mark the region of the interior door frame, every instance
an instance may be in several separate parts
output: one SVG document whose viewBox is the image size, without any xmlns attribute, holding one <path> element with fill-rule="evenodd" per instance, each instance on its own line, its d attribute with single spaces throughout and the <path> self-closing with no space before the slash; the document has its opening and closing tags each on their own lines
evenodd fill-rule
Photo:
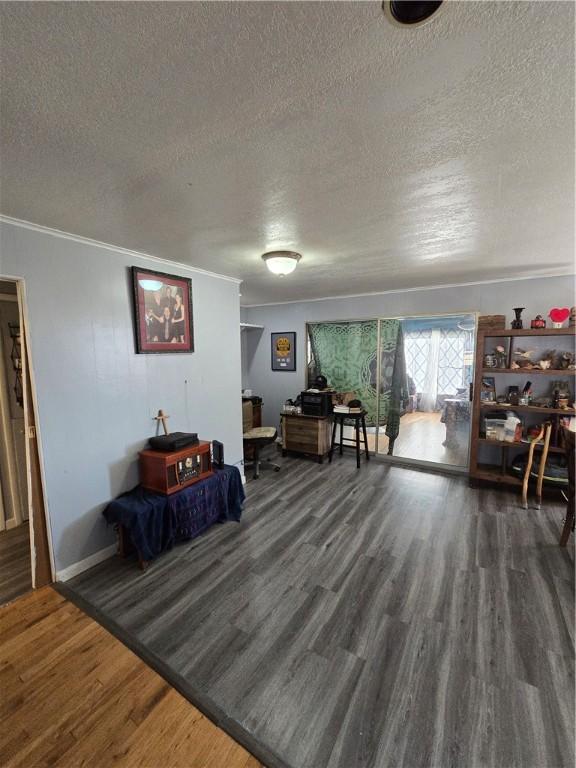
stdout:
<svg viewBox="0 0 576 768">
<path fill-rule="evenodd" d="M 37 588 L 55 581 L 55 566 L 51 525 L 46 495 L 45 474 L 39 423 L 35 379 L 31 350 L 25 281 L 21 277 L 0 274 L 0 280 L 15 283 L 18 302 L 22 355 L 22 379 L 24 398 L 24 419 L 26 458 L 27 497 L 29 518 L 32 588 Z"/>
<path fill-rule="evenodd" d="M 375 442 L 375 456 L 379 459 L 398 466 L 405 466 L 451 473 L 465 476 L 469 473 L 471 450 L 471 440 L 469 435 L 467 451 L 466 464 L 461 466 L 405 457 L 378 453 L 379 443 L 379 433 L 380 425 L 378 425 Z M 423 318 L 435 318 L 458 317 L 466 315 L 474 317 L 474 341 L 472 353 L 472 381 L 474 383 L 478 337 L 478 323 L 480 314 L 478 310 L 471 311 L 465 310 L 450 312 L 413 314 L 397 316 L 378 317 L 378 368 L 380 367 L 381 355 L 380 341 L 381 337 L 380 330 L 380 323 L 385 320 L 403 320 Z M 377 412 L 379 417 L 380 377 L 378 375 L 377 396 Z M 469 424 L 472 429 L 472 417 Z"/>
</svg>

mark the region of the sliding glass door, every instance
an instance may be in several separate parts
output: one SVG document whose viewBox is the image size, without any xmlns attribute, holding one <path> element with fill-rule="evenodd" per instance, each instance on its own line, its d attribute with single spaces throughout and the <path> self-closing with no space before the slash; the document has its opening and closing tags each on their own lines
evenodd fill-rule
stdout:
<svg viewBox="0 0 576 768">
<path fill-rule="evenodd" d="M 308 358 L 308 386 L 314 386 L 317 376 L 324 376 L 341 401 L 346 402 L 352 398 L 360 400 L 367 414 L 369 450 L 388 457 L 447 466 L 466 468 L 468 464 L 471 406 L 469 389 L 473 378 L 473 370 L 476 318 L 472 313 L 446 316 L 389 318 L 354 321 L 332 321 L 307 324 Z"/>
<path fill-rule="evenodd" d="M 468 463 L 471 411 L 470 386 L 473 379 L 473 368 L 476 320 L 474 315 L 464 315 L 399 318 L 401 341 L 397 342 L 395 366 L 398 370 L 397 385 L 400 389 L 400 412 L 381 413 L 378 428 L 377 449 L 379 453 L 411 460 L 465 468 Z M 387 382 L 384 373 L 380 386 L 381 397 L 386 398 Z M 380 327 L 384 329 L 391 320 L 380 320 Z M 383 347 L 381 354 L 383 362 L 387 355 Z M 403 375 L 403 387 L 399 381 Z"/>
</svg>

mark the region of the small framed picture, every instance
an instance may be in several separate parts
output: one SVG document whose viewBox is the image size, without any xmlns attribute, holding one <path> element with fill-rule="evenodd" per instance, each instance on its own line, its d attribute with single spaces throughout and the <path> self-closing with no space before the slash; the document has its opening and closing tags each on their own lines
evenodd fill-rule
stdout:
<svg viewBox="0 0 576 768">
<path fill-rule="evenodd" d="M 134 307 L 136 352 L 140 354 L 185 352 L 190 353 L 194 351 L 192 304 L 192 283 L 190 279 L 144 269 L 135 266 L 131 268 Z"/>
<path fill-rule="evenodd" d="M 273 371 L 288 371 L 292 372 L 296 371 L 296 332 L 279 332 L 271 334 L 271 366 Z"/>
<path fill-rule="evenodd" d="M 481 402 L 496 402 L 495 382 L 495 378 L 490 376 L 488 377 L 483 377 L 482 379 L 480 397 Z"/>
</svg>

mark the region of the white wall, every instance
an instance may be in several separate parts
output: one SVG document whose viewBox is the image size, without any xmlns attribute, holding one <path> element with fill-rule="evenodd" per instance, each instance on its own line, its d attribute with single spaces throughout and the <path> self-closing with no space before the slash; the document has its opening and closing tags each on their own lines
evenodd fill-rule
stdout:
<svg viewBox="0 0 576 768">
<path fill-rule="evenodd" d="M 37 391 L 40 433 L 45 467 L 46 488 L 57 572 L 113 544 L 114 532 L 107 527 L 100 511 L 109 500 L 138 483 L 137 453 L 156 429 L 152 418 L 161 407 L 170 415 L 169 425 L 172 431 L 197 431 L 202 439 L 217 439 L 224 443 L 226 463 L 233 464 L 242 460 L 241 388 L 239 283 L 157 260 L 2 222 L 0 226 L 0 274 L 25 278 L 32 356 Z M 135 355 L 129 268 L 131 264 L 192 278 L 195 349 L 194 354 Z"/>
<path fill-rule="evenodd" d="M 281 405 L 288 397 L 293 398 L 305 387 L 306 357 L 305 323 L 314 321 L 358 319 L 444 313 L 477 312 L 484 314 L 506 314 L 508 326 L 515 315 L 511 308 L 519 306 L 527 308 L 523 314 L 525 325 L 538 313 L 546 317 L 551 307 L 558 306 L 575 306 L 573 277 L 552 277 L 435 289 L 397 292 L 367 296 L 255 307 L 242 309 L 244 322 L 265 325 L 264 331 L 252 331 L 247 334 L 247 347 L 245 351 L 246 379 L 254 393 L 262 396 L 264 401 L 263 417 L 265 425 L 278 425 Z M 294 330 L 297 334 L 297 369 L 295 373 L 271 371 L 270 356 L 270 333 Z"/>
</svg>

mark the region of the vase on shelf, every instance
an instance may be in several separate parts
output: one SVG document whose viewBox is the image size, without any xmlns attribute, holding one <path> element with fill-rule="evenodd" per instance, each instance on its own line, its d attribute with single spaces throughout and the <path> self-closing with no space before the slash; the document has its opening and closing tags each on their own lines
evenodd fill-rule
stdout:
<svg viewBox="0 0 576 768">
<path fill-rule="evenodd" d="M 512 321 L 511 326 L 512 329 L 523 329 L 523 324 L 522 320 L 521 315 L 525 308 L 521 308 L 517 307 L 518 308 L 513 308 L 515 315 L 515 320 Z"/>
</svg>

